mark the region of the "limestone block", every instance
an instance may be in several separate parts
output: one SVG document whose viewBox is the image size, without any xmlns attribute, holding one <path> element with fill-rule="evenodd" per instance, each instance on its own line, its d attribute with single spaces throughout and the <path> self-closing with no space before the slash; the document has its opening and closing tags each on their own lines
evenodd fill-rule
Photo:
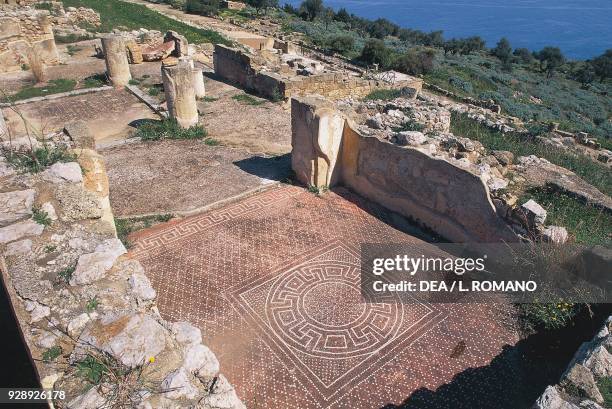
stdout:
<svg viewBox="0 0 612 409">
<path fill-rule="evenodd" d="M 42 175 L 43 179 L 55 183 L 60 183 L 64 182 L 75 183 L 81 183 L 83 179 L 82 171 L 80 166 L 77 162 L 73 162 L 65 163 L 59 162 L 52 165 L 51 167 L 44 171 Z"/>
<path fill-rule="evenodd" d="M 0 228 L 0 244 L 4 244 L 24 238 L 28 236 L 34 236 L 41 235 L 44 229 L 44 226 L 31 220 L 24 221 Z"/>
<path fill-rule="evenodd" d="M 131 40 L 126 43 L 127 54 L 128 56 L 128 62 L 131 64 L 139 64 L 143 62 L 142 48 L 135 40 Z"/>
<path fill-rule="evenodd" d="M 70 285 L 80 285 L 92 283 L 102 278 L 105 274 L 114 264 L 118 257 L 127 252 L 120 240 L 116 239 L 108 239 L 96 247 L 95 252 L 82 255 L 79 259 L 75 270 L 70 281 Z"/>
<path fill-rule="evenodd" d="M 196 397 L 198 393 L 197 388 L 191 383 L 189 375 L 185 368 L 181 367 L 167 376 L 162 382 L 161 386 L 164 390 L 168 390 L 166 396 L 171 399 L 178 399 L 183 398 L 192 399 Z"/>
<path fill-rule="evenodd" d="M 0 40 L 6 39 L 12 37 L 21 35 L 21 30 L 20 23 L 15 21 L 11 18 L 0 18 Z"/>
<path fill-rule="evenodd" d="M 337 181 L 338 175 L 334 174 L 338 157 L 345 119 L 338 112 L 326 105 L 324 101 L 312 98 L 304 98 L 300 100 L 293 98 L 292 103 L 292 167 L 300 181 L 308 186 L 325 187 L 330 187 Z"/>
<path fill-rule="evenodd" d="M 128 85 L 131 75 L 124 41 L 122 37 L 117 35 L 111 35 L 101 38 L 107 68 L 107 72 L 113 86 L 118 87 L 123 87 Z"/>
<path fill-rule="evenodd" d="M 184 128 L 188 128 L 198 123 L 198 115 L 193 70 L 190 65 L 189 61 L 181 60 L 174 66 L 162 65 L 162 77 L 166 99 L 167 107 L 170 117 L 175 119 L 180 126 Z"/>
<path fill-rule="evenodd" d="M 133 273 L 128 280 L 129 285 L 132 292 L 138 299 L 143 300 L 152 300 L 156 298 L 156 293 L 151 284 L 148 278 L 144 274 L 140 273 Z"/>
<path fill-rule="evenodd" d="M 197 328 L 187 322 L 182 321 L 173 323 L 171 329 L 177 341 L 182 344 L 197 344 L 201 343 L 202 339 L 201 331 Z"/>
<path fill-rule="evenodd" d="M 26 190 L 0 193 L 0 228 L 28 217 L 32 214 L 32 207 L 36 193 L 34 189 L 28 189 Z"/>
</svg>

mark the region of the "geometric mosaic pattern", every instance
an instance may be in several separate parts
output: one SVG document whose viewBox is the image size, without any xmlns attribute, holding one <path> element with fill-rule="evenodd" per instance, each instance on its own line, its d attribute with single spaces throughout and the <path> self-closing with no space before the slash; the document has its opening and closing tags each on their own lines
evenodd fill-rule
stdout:
<svg viewBox="0 0 612 409">
<path fill-rule="evenodd" d="M 441 314 L 430 306 L 419 304 L 402 304 L 400 299 L 393 299 L 386 303 L 363 303 L 359 285 L 360 268 L 359 255 L 339 242 L 334 242 L 316 250 L 302 261 L 282 268 L 281 272 L 245 284 L 227 292 L 233 304 L 250 324 L 258 328 L 260 335 L 278 355 L 290 359 L 298 370 L 297 376 L 305 383 L 310 383 L 322 401 L 328 401 L 343 391 L 351 390 L 346 386 L 358 384 L 389 358 L 395 349 L 407 346 L 417 337 L 442 319 Z"/>
<path fill-rule="evenodd" d="M 221 369 L 249 408 L 347 408 L 380 408 L 441 390 L 460 374 L 472 374 L 474 368 L 485 367 L 509 345 L 517 343 L 517 336 L 503 326 L 496 310 L 486 305 L 399 303 L 394 298 L 379 304 L 362 304 L 359 283 L 359 247 L 361 243 L 400 243 L 421 248 L 427 244 L 390 226 L 388 214 L 349 192 L 340 190 L 318 197 L 300 187 L 284 186 L 265 191 L 226 206 L 178 221 L 163 224 L 134 234 L 130 255 L 140 260 L 158 295 L 158 306 L 163 317 L 172 321 L 187 320 L 201 327 L 204 342 L 219 358 Z M 498 392 L 489 393 L 486 382 L 478 381 L 455 390 L 461 401 L 441 395 L 436 398 L 436 408 L 460 408 L 471 392 L 480 401 L 498 399 Z"/>
</svg>

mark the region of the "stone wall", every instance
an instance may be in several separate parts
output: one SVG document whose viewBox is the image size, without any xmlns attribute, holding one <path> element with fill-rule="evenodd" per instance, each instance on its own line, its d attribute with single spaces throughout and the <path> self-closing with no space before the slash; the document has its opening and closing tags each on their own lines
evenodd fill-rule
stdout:
<svg viewBox="0 0 612 409">
<path fill-rule="evenodd" d="M 92 150 L 93 140 L 83 123 L 67 125 L 67 132 L 75 145 L 78 162 L 57 163 L 37 174 L 17 174 L 0 155 L 0 265 L 2 279 L 42 386 L 67 391 L 61 408 L 124 407 L 155 408 L 197 407 L 204 409 L 240 409 L 244 407 L 232 387 L 219 371 L 219 361 L 203 343 L 200 330 L 187 322 L 169 322 L 161 318 L 155 302 L 156 294 L 138 261 L 131 259 L 122 243 L 117 239 L 109 199 L 108 181 L 102 157 Z M 87 360 L 103 365 L 118 378 L 103 376 L 99 385 L 91 385 L 76 369 L 76 364 Z M 57 146 L 59 142 L 50 141 L 48 146 Z M 61 142 L 69 139 L 62 134 Z"/>
<path fill-rule="evenodd" d="M 571 409 L 590 408 L 597 409 L 605 405 L 603 396 L 597 385 L 598 381 L 603 378 L 608 378 L 612 376 L 612 336 L 610 332 L 612 328 L 612 316 L 610 316 L 604 325 L 591 341 L 583 343 L 574 356 L 561 378 L 559 384 L 552 386 L 548 386 L 544 393 L 539 397 L 533 407 L 535 409 Z"/>
<path fill-rule="evenodd" d="M 517 241 L 517 236 L 497 213 L 486 185 L 479 175 L 440 158 L 435 158 L 420 149 L 400 146 L 375 137 L 361 135 L 354 125 L 327 102 L 312 98 L 294 99 L 292 101 L 292 166 L 298 179 L 307 186 L 330 187 L 340 184 L 345 185 L 357 193 L 391 210 L 416 221 L 423 226 L 454 242 L 480 242 Z"/>
<path fill-rule="evenodd" d="M 265 97 L 278 98 L 285 98 L 315 94 L 334 100 L 346 98 L 361 98 L 377 89 L 408 89 L 411 96 L 416 98 L 422 87 L 422 80 L 413 78 L 391 84 L 384 81 L 368 80 L 343 73 L 325 73 L 306 76 L 296 75 L 288 76 L 267 69 L 257 64 L 257 57 L 237 49 L 215 44 L 214 59 L 215 74 L 234 83 Z"/>
<path fill-rule="evenodd" d="M 40 56 L 45 64 L 52 65 L 59 63 L 59 57 L 54 38 L 50 13 L 45 10 L 36 10 L 28 7 L 22 8 L 7 7 L 0 9 L 0 72 L 9 72 L 21 69 L 23 64 L 28 64 L 28 51 L 32 46 Z"/>
</svg>

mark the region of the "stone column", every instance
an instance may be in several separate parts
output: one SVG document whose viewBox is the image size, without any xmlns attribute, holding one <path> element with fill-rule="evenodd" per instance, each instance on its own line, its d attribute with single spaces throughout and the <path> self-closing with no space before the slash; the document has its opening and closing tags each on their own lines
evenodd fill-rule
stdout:
<svg viewBox="0 0 612 409">
<path fill-rule="evenodd" d="M 118 87 L 123 87 L 127 85 L 132 77 L 130 72 L 124 40 L 121 36 L 113 35 L 112 35 L 101 38 L 107 69 L 107 74 L 109 77 L 113 86 Z"/>
<path fill-rule="evenodd" d="M 203 73 L 202 69 L 196 68 L 193 70 L 194 80 L 194 87 L 196 98 L 204 98 L 205 96 L 205 89 Z"/>
<path fill-rule="evenodd" d="M 188 128 L 198 123 L 198 115 L 194 82 L 194 71 L 189 62 L 190 61 L 182 60 L 175 65 L 168 65 L 162 64 L 162 77 L 166 99 L 167 107 L 170 117 L 175 119 L 180 126 L 184 128 Z"/>
<path fill-rule="evenodd" d="M 37 82 L 44 82 L 47 80 L 46 71 L 46 66 L 36 46 L 34 45 L 28 48 L 28 62 L 34 76 Z"/>
</svg>

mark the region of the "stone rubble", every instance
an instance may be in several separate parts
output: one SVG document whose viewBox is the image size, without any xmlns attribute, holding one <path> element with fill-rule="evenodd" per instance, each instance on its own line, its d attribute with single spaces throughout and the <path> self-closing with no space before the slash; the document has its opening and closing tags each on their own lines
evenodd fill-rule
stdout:
<svg viewBox="0 0 612 409">
<path fill-rule="evenodd" d="M 116 237 L 106 189 L 97 189 L 99 183 L 107 183 L 105 169 L 95 159 L 97 154 L 92 149 L 77 149 L 79 163 L 56 164 L 37 174 L 3 173 L 0 180 L 3 187 L 0 197 L 2 204 L 0 235 L 0 264 L 10 299 L 43 384 L 67 391 L 66 407 L 79 409 L 109 405 L 108 399 L 120 387 L 130 387 L 129 376 L 120 385 L 109 382 L 83 389 L 84 381 L 74 367 L 81 360 L 104 356 L 127 373 L 142 367 L 142 375 L 157 393 L 144 393 L 135 385 L 129 396 L 135 407 L 150 408 L 170 407 L 174 408 L 231 409 L 245 408 L 233 389 L 219 371 L 219 363 L 213 352 L 202 344 L 202 336 L 199 329 L 187 322 L 170 323 L 161 318 L 155 304 L 156 293 L 139 262 L 128 258 L 124 245 Z M 52 223 L 40 224 L 33 220 L 34 208 L 45 212 Z M 61 354 L 47 363 L 41 357 L 52 348 L 59 348 Z"/>
</svg>

